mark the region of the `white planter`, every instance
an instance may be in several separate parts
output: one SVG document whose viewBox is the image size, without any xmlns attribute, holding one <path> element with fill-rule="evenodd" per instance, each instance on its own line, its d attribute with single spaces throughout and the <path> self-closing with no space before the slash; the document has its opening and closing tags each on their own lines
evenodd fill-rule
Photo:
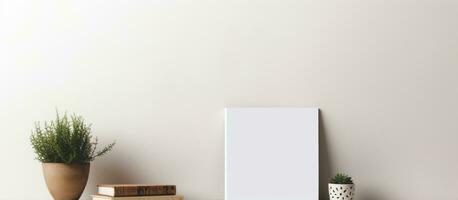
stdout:
<svg viewBox="0 0 458 200">
<path fill-rule="evenodd" d="M 328 185 L 329 193 L 329 199 L 332 200 L 353 200 L 354 195 L 355 191 L 355 187 L 354 184 L 333 184 L 329 183 Z"/>
</svg>

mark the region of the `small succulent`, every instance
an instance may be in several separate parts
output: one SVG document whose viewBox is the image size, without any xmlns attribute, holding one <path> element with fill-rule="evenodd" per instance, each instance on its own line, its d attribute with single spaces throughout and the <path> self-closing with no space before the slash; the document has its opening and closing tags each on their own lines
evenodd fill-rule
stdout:
<svg viewBox="0 0 458 200">
<path fill-rule="evenodd" d="M 346 174 L 341 173 L 337 173 L 334 177 L 331 178 L 330 183 L 335 184 L 353 184 L 352 178 Z"/>
</svg>

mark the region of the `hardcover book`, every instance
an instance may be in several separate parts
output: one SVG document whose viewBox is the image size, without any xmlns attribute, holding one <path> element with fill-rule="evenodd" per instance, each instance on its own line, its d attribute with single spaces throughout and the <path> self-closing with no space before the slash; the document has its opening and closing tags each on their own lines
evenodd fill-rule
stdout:
<svg viewBox="0 0 458 200">
<path fill-rule="evenodd" d="M 139 196 L 147 196 L 168 195 L 176 195 L 176 185 L 155 185 L 133 184 L 103 184 L 98 186 L 98 194 L 115 197 Z"/>
</svg>

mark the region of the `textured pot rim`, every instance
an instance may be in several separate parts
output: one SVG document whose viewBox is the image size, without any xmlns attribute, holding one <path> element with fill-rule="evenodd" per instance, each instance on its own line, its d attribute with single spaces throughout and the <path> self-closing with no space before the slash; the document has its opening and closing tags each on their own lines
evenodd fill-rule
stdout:
<svg viewBox="0 0 458 200">
<path fill-rule="evenodd" d="M 60 163 L 46 162 L 46 163 L 44 162 L 41 164 L 46 165 L 90 165 L 90 162 L 84 163 L 73 163 L 69 164 L 65 163 Z"/>
<path fill-rule="evenodd" d="M 349 186 L 352 185 L 356 185 L 354 183 L 352 184 L 338 184 L 332 183 L 328 183 L 328 185 L 345 185 Z"/>
</svg>

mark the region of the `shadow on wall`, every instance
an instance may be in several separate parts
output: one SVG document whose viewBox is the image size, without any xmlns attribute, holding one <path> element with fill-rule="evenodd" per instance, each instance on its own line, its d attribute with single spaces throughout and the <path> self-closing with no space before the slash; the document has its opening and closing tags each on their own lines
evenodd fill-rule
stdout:
<svg viewBox="0 0 458 200">
<path fill-rule="evenodd" d="M 329 199 L 328 192 L 328 185 L 329 178 L 331 175 L 331 164 L 328 147 L 327 134 L 326 129 L 324 125 L 325 124 L 323 118 L 323 113 L 320 109 L 319 114 L 319 199 L 321 200 L 325 200 Z"/>
<path fill-rule="evenodd" d="M 360 192 L 356 191 L 356 196 L 357 194 L 358 199 L 365 200 L 384 200 L 380 198 L 381 196 L 377 191 L 371 190 L 364 190 L 364 192 Z M 356 185 L 356 189 L 358 189 L 357 187 Z"/>
<path fill-rule="evenodd" d="M 329 149 L 328 137 L 326 137 L 330 134 L 326 132 L 325 122 L 323 119 L 323 114 L 320 109 L 319 118 L 319 200 L 329 200 L 328 187 L 328 183 L 331 176 L 334 175 L 331 158 L 330 156 Z M 385 200 L 380 198 L 381 195 L 375 190 L 370 190 L 366 187 L 364 191 L 358 191 L 358 185 L 356 185 L 356 199 L 361 200 Z"/>
<path fill-rule="evenodd" d="M 96 189 L 97 184 L 108 184 L 106 183 L 114 184 L 118 184 L 135 183 L 135 181 L 138 181 L 138 178 L 131 174 L 132 170 L 132 166 L 127 164 L 129 159 L 128 155 L 124 155 L 118 152 L 111 152 L 106 159 L 102 157 L 91 163 L 91 167 L 90 178 L 86 187 L 85 192 L 87 194 L 96 194 L 97 187 Z"/>
</svg>

